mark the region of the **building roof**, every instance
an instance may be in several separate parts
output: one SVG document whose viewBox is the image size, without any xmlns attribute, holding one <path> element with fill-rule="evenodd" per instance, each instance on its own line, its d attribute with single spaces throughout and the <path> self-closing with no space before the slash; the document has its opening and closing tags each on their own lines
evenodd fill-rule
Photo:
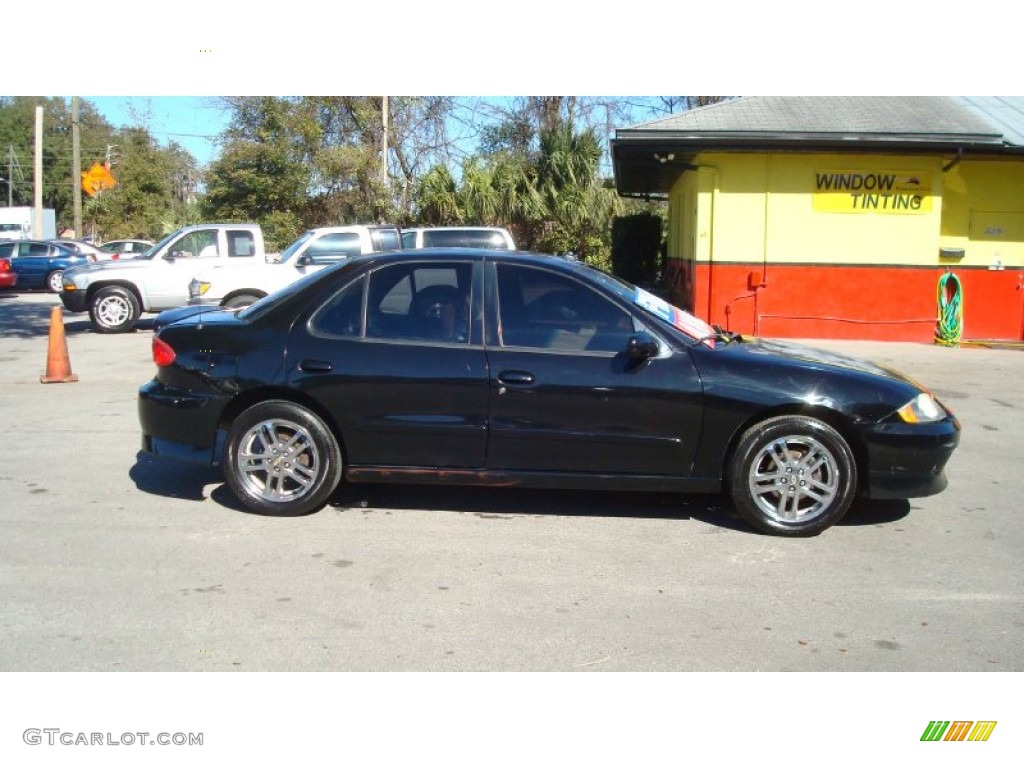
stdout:
<svg viewBox="0 0 1024 768">
<path fill-rule="evenodd" d="M 989 154 L 1024 153 L 1024 97 L 765 97 L 757 96 L 730 100 L 617 130 L 611 145 L 616 187 L 621 194 L 664 194 L 698 153 L 711 151 L 824 151 L 828 152 L 971 153 Z"/>
</svg>

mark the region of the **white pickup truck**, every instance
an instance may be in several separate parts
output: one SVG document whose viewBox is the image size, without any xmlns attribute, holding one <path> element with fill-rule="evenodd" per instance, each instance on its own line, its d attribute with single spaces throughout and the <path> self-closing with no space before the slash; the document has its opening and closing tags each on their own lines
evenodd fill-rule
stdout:
<svg viewBox="0 0 1024 768">
<path fill-rule="evenodd" d="M 193 306 L 218 306 L 226 308 L 243 308 L 304 276 L 351 257 L 374 252 L 401 249 L 400 233 L 397 227 L 350 225 L 311 229 L 284 250 L 279 260 L 241 265 L 229 263 L 214 265 L 195 274 L 189 286 L 188 305 Z"/>
<path fill-rule="evenodd" d="M 157 312 L 187 304 L 189 279 L 204 266 L 257 263 L 267 265 L 262 229 L 258 224 L 200 224 L 183 227 L 165 237 L 144 254 L 133 259 L 105 261 L 65 270 L 60 298 L 70 312 L 88 311 L 93 328 L 100 333 L 118 333 L 132 330 L 143 312 Z"/>
</svg>

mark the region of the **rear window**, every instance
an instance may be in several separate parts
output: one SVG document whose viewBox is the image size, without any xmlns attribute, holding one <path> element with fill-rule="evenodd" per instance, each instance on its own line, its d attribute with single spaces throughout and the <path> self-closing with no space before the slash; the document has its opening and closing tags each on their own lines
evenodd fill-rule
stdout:
<svg viewBox="0 0 1024 768">
<path fill-rule="evenodd" d="M 246 231 L 228 231 L 227 236 L 229 247 L 229 257 L 249 257 L 255 255 L 255 239 L 253 233 Z"/>
</svg>

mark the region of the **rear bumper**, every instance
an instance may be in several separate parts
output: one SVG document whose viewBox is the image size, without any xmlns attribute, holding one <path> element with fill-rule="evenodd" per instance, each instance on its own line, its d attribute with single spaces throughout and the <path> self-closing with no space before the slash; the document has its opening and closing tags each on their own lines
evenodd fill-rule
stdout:
<svg viewBox="0 0 1024 768">
<path fill-rule="evenodd" d="M 228 400 L 226 396 L 211 394 L 199 394 L 185 390 L 169 387 L 153 379 L 139 389 L 138 412 L 142 435 L 141 449 L 146 453 L 186 461 L 210 464 L 217 463 L 217 439 L 220 414 Z"/>
<path fill-rule="evenodd" d="M 937 494 L 946 488 L 948 483 L 945 473 L 945 466 L 959 443 L 961 425 L 952 415 L 944 420 L 933 424 L 879 424 L 865 435 L 869 468 L 865 491 L 868 497 L 878 499 L 900 499 L 922 497 Z"/>
</svg>

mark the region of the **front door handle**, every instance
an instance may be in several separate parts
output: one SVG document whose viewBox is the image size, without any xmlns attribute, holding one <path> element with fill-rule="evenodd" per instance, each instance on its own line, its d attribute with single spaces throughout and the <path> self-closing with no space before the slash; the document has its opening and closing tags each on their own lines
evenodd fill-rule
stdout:
<svg viewBox="0 0 1024 768">
<path fill-rule="evenodd" d="M 500 384 L 508 386 L 528 386 L 533 384 L 535 380 L 533 374 L 525 371 L 503 371 L 498 375 L 497 379 Z"/>
<path fill-rule="evenodd" d="M 307 359 L 300 362 L 298 367 L 301 372 L 308 373 L 329 373 L 332 369 L 332 365 L 327 361 L 312 359 Z"/>
</svg>

